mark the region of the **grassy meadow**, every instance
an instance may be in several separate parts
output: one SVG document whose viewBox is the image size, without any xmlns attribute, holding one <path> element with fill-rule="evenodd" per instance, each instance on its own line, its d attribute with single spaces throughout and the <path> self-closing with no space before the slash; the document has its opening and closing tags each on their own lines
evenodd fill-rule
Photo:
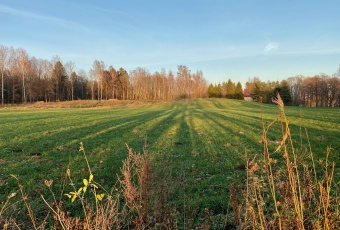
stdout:
<svg viewBox="0 0 340 230">
<path fill-rule="evenodd" d="M 17 182 L 9 175 L 14 175 L 18 178 L 27 196 L 27 200 L 38 217 L 47 215 L 48 210 L 39 195 L 50 196 L 43 181 L 53 179 L 52 189 L 59 197 L 65 172 L 69 167 L 74 183 L 82 184 L 82 179 L 88 177 L 87 165 L 83 155 L 79 150 L 80 142 L 84 145 L 88 160 L 95 178 L 103 187 L 109 190 L 117 181 L 123 161 L 128 155 L 126 144 L 136 152 L 143 152 L 145 141 L 151 161 L 152 185 L 154 194 L 164 193 L 166 207 L 179 222 L 178 226 L 190 228 L 198 225 L 211 217 L 216 226 L 223 226 L 227 213 L 231 212 L 229 187 L 232 183 L 241 188 L 245 178 L 245 152 L 250 159 L 257 154 L 260 158 L 263 152 L 262 133 L 262 118 L 266 125 L 278 117 L 279 111 L 276 105 L 261 105 L 257 103 L 225 99 L 193 99 L 128 106 L 117 106 L 89 108 L 73 108 L 51 109 L 22 107 L 0 109 L 0 208 L 10 192 L 18 192 Z M 284 109 L 290 125 L 292 139 L 297 155 L 308 159 L 311 145 L 317 167 L 324 160 L 327 146 L 331 147 L 329 162 L 335 161 L 334 183 L 339 188 L 340 170 L 340 110 L 331 108 L 288 107 Z M 281 123 L 275 123 L 269 130 L 267 135 L 270 151 L 274 152 L 282 139 Z M 4 213 L 18 219 L 22 218 L 23 222 L 29 222 L 24 210 L 24 206 L 20 204 L 20 197 L 16 196 L 13 203 Z M 282 159 L 282 149 L 271 156 L 278 160 Z M 76 211 L 76 203 L 71 203 L 64 197 L 68 207 Z M 72 190 L 70 186 L 66 186 L 64 193 Z"/>
</svg>

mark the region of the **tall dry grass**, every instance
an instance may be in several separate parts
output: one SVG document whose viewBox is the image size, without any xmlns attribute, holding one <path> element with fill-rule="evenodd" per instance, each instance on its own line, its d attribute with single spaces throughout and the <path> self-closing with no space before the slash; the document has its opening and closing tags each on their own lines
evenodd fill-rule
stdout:
<svg viewBox="0 0 340 230">
<path fill-rule="evenodd" d="M 263 148 L 263 152 L 262 156 L 255 156 L 249 160 L 246 151 L 246 185 L 244 189 L 236 190 L 233 184 L 230 189 L 232 204 L 234 212 L 234 216 L 233 225 L 240 229 L 340 229 L 340 225 L 339 204 L 336 189 L 334 185 L 334 162 L 329 162 L 330 147 L 326 150 L 324 158 L 320 160 L 321 168 L 316 168 L 314 157 L 310 145 L 309 152 L 309 156 L 299 155 L 297 150 L 294 146 L 288 118 L 286 117 L 284 105 L 279 94 L 276 99 L 272 101 L 277 104 L 279 111 L 278 117 L 267 125 L 262 118 L 263 129 L 262 136 Z M 281 127 L 281 142 L 274 148 L 269 147 L 271 142 L 267 135 L 271 130 L 276 122 Z M 236 193 L 242 193 L 239 198 Z M 308 134 L 305 129 L 307 138 Z"/>
</svg>

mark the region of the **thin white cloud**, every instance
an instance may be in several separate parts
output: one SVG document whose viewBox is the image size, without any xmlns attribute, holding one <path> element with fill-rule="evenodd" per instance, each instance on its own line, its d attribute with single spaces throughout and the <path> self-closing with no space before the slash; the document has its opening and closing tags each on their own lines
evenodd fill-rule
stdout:
<svg viewBox="0 0 340 230">
<path fill-rule="evenodd" d="M 88 31 L 90 29 L 89 28 L 85 26 L 78 23 L 62 19 L 48 16 L 38 14 L 27 11 L 15 9 L 7 6 L 3 5 L 0 4 L 0 13 L 4 13 L 9 14 L 16 16 L 27 18 L 35 19 L 39 20 L 43 20 L 48 21 L 61 26 L 72 28 L 77 28 L 79 29 Z"/>
<path fill-rule="evenodd" d="M 132 29 L 136 29 L 136 27 L 134 25 L 138 20 L 130 13 L 123 11 L 115 9 L 108 8 L 104 8 L 97 5 L 99 4 L 91 5 L 93 4 L 85 4 L 81 7 L 84 9 L 86 9 L 92 12 L 95 11 L 96 11 L 102 14 L 102 13 L 106 14 L 110 16 L 114 15 L 116 17 L 112 17 L 115 19 L 109 20 L 109 21 L 121 27 Z M 131 22 L 133 22 L 134 23 L 132 24 Z M 82 7 L 86 6 L 85 7 L 85 8 Z"/>
<path fill-rule="evenodd" d="M 340 48 L 334 49 L 321 49 L 315 50 L 291 49 L 291 51 L 287 50 L 283 51 L 280 47 L 278 43 L 272 43 L 267 43 L 266 47 L 259 45 L 250 44 L 240 45 L 232 45 L 228 46 L 218 45 L 215 46 L 185 47 L 178 45 L 160 46 L 152 52 L 145 50 L 139 51 L 141 52 L 132 51 L 123 57 L 121 56 L 116 61 L 120 61 L 124 57 L 126 61 L 132 62 L 135 66 L 141 65 L 145 66 L 158 65 L 163 65 L 183 63 L 192 63 L 215 62 L 225 60 L 248 58 L 255 58 L 259 60 L 265 60 L 270 57 L 279 56 L 286 56 L 307 55 L 335 54 L 340 53 Z"/>
<path fill-rule="evenodd" d="M 169 45 L 162 45 L 158 47 L 151 52 L 147 50 L 141 52 L 137 52 L 133 51 L 133 55 L 127 55 L 126 58 L 131 61 L 141 63 L 145 66 L 154 65 L 165 65 L 183 63 L 190 63 L 211 62 L 230 59 L 252 57 L 260 55 L 256 46 L 248 44 L 248 45 L 236 45 L 231 46 L 225 45 L 217 45 L 213 47 L 209 46 L 193 46 Z M 121 60 L 122 56 L 119 57 Z"/>
<path fill-rule="evenodd" d="M 340 52 L 340 47 L 332 49 L 324 49 L 306 50 L 288 51 L 280 53 L 280 54 L 285 55 L 304 55 L 313 54 L 320 55 L 335 54 L 339 54 Z"/>
<path fill-rule="evenodd" d="M 133 19 L 132 15 L 126 12 L 114 9 L 99 7 L 96 5 L 88 5 L 88 6 L 91 10 L 95 10 L 97 11 L 106 13 L 115 15 L 120 16 L 122 16 L 128 18 Z"/>
<path fill-rule="evenodd" d="M 270 42 L 265 46 L 264 51 L 265 52 L 271 52 L 279 49 L 279 44 L 274 42 Z"/>
</svg>

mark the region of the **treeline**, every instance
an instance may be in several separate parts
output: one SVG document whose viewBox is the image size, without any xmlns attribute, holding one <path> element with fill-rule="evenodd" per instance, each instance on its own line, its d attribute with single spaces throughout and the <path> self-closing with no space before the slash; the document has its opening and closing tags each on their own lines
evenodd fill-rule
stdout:
<svg viewBox="0 0 340 230">
<path fill-rule="evenodd" d="M 22 48 L 15 49 L 11 47 L 0 46 L 1 99 L 1 103 L 23 103 L 41 101 L 49 102 L 81 99 L 104 100 L 114 99 L 123 100 L 172 100 L 178 98 L 186 98 L 207 97 L 207 82 L 203 75 L 202 71 L 191 72 L 188 67 L 182 65 L 178 66 L 176 76 L 171 70 L 167 72 L 164 68 L 159 72 L 151 73 L 147 70 L 142 68 L 136 68 L 128 73 L 124 68 L 115 69 L 111 66 L 107 67 L 104 62 L 96 60 L 93 63 L 92 69 L 88 71 L 82 70 L 76 70 L 76 66 L 74 62 L 70 61 L 63 63 L 58 57 L 54 57 L 51 61 L 32 57 Z"/>
<path fill-rule="evenodd" d="M 340 80 L 339 76 L 335 74 L 334 76 L 322 75 L 318 75 L 311 77 L 297 76 L 289 78 L 280 82 L 274 81 L 263 82 L 258 79 L 260 78 L 255 78 L 246 83 L 246 87 L 245 92 L 249 92 L 249 96 L 254 100 L 261 100 L 265 103 L 272 103 L 272 99 L 275 98 L 277 93 L 279 92 L 285 104 L 310 106 L 311 107 L 340 107 Z"/>
<path fill-rule="evenodd" d="M 214 84 L 211 84 L 209 85 L 208 90 L 209 97 L 222 98 L 222 97 L 232 99 L 244 99 L 243 90 L 241 83 L 239 82 L 236 84 L 229 79 L 228 82 L 225 82 L 212 85 Z"/>
<path fill-rule="evenodd" d="M 280 81 L 282 82 L 275 81 L 271 81 L 265 82 L 261 81 L 257 78 L 255 78 L 251 81 L 246 83 L 246 88 L 245 93 L 247 97 L 251 97 L 254 101 L 260 101 L 264 103 L 273 103 L 272 100 L 276 97 L 277 93 L 280 93 L 280 95 L 283 101 L 286 105 L 291 104 L 292 100 L 291 98 L 291 94 L 289 86 L 286 80 Z"/>
<path fill-rule="evenodd" d="M 58 57 L 54 57 L 51 61 L 30 56 L 23 48 L 16 49 L 0 45 L 1 103 L 23 103 L 41 101 L 47 102 L 84 99 L 101 100 L 117 99 L 122 100 L 172 100 L 178 98 L 186 98 L 211 97 L 237 99 L 249 98 L 269 104 L 279 91 L 285 104 L 311 106 L 340 107 L 340 71 L 332 77 L 324 74 L 309 77 L 299 76 L 291 77 L 281 82 L 275 81 L 262 82 L 258 77 L 247 82 L 244 92 L 240 81 L 236 84 L 230 80 L 222 83 L 208 85 L 201 71 L 191 72 L 187 66 L 179 65 L 176 73 L 164 69 L 151 73 L 147 69 L 137 68 L 129 72 L 122 68 L 116 69 L 111 66 L 106 66 L 104 62 L 96 60 L 93 62 L 92 69 L 88 71 L 82 70 L 77 70 L 74 62 L 70 61 L 63 63 Z"/>
<path fill-rule="evenodd" d="M 340 70 L 339 73 L 332 76 L 322 74 L 311 77 L 297 76 L 286 79 L 290 87 L 290 91 L 292 96 L 292 101 L 295 105 L 302 104 L 306 106 L 313 106 L 320 107 L 318 106 L 327 107 L 340 107 Z"/>
</svg>

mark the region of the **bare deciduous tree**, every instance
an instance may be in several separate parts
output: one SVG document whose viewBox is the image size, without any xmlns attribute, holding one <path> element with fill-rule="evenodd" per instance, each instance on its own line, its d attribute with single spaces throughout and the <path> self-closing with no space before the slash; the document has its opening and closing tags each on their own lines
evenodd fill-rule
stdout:
<svg viewBox="0 0 340 230">
<path fill-rule="evenodd" d="M 0 62 L 1 80 L 1 103 L 3 106 L 4 102 L 4 74 L 8 57 L 8 48 L 4 46 L 1 45 L 0 48 Z"/>
<path fill-rule="evenodd" d="M 74 90 L 74 85 L 76 78 L 76 74 L 74 73 L 75 70 L 75 63 L 71 61 L 69 61 L 65 63 L 64 66 L 68 80 L 67 89 L 67 97 L 68 101 L 69 99 L 73 100 L 74 94 L 73 96 Z M 73 72 L 73 76 L 71 76 L 72 74 Z"/>
<path fill-rule="evenodd" d="M 91 74 L 94 79 L 96 79 L 98 87 L 98 100 L 102 100 L 103 96 L 103 73 L 105 69 L 105 65 L 103 61 L 94 60 L 92 68 L 90 71 Z"/>
<path fill-rule="evenodd" d="M 21 73 L 22 81 L 22 99 L 23 103 L 27 103 L 26 87 L 25 83 L 27 72 L 28 67 L 29 63 L 29 57 L 25 50 L 21 48 L 20 48 L 16 50 L 17 56 L 17 64 L 19 67 Z"/>
</svg>

